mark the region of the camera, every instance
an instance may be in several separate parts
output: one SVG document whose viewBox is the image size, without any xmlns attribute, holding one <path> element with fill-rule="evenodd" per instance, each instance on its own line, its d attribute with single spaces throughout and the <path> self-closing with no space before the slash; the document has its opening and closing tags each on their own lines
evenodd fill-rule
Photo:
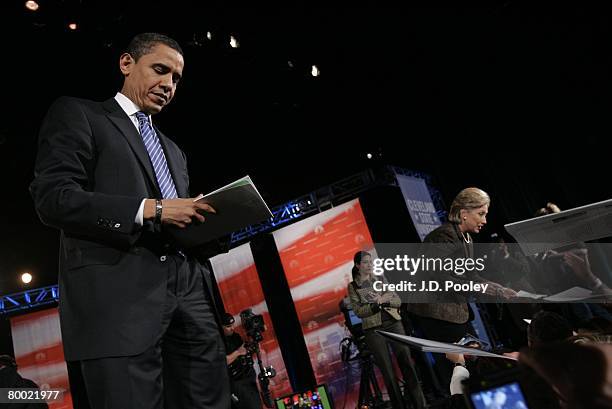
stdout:
<svg viewBox="0 0 612 409">
<path fill-rule="evenodd" d="M 253 313 L 252 309 L 244 309 L 240 314 L 242 325 L 247 335 L 255 342 L 261 342 L 263 339 L 262 331 L 263 333 L 265 331 L 265 327 L 264 320 L 262 315 Z"/>
<path fill-rule="evenodd" d="M 252 341 L 244 343 L 248 353 L 247 357 L 242 364 L 243 368 L 251 368 L 254 363 L 251 356 L 255 354 L 259 371 L 258 379 L 261 391 L 261 397 L 264 405 L 271 409 L 274 405 L 269 387 L 270 379 L 276 376 L 276 370 L 271 366 L 264 366 L 262 362 L 259 344 L 263 339 L 262 331 L 265 332 L 265 324 L 262 314 L 256 314 L 249 308 L 240 312 L 241 322 L 246 334 Z"/>
</svg>

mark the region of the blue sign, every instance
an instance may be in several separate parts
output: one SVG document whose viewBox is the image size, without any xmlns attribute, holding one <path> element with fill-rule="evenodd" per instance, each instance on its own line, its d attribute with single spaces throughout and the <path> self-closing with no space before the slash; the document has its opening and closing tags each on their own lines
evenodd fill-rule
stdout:
<svg viewBox="0 0 612 409">
<path fill-rule="evenodd" d="M 442 224 L 441 222 L 426 183 L 423 179 L 397 174 L 396 177 L 412 220 L 421 241 L 433 230 Z"/>
</svg>

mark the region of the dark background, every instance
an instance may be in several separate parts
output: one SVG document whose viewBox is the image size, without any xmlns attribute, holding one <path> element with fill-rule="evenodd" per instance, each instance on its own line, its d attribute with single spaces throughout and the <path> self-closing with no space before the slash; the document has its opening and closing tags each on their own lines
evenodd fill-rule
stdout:
<svg viewBox="0 0 612 409">
<path fill-rule="evenodd" d="M 292 7 L 229 7 L 219 2 L 174 2 L 41 0 L 39 12 L 28 12 L 21 1 L 2 2 L 3 57 L 0 64 L 3 115 L 0 124 L 0 164 L 2 232 L 0 236 L 0 294 L 22 291 L 18 278 L 22 271 L 30 271 L 36 276 L 30 288 L 56 283 L 58 233 L 38 222 L 27 188 L 32 178 L 38 127 L 50 103 L 61 94 L 100 100 L 112 97 L 122 84 L 117 59 L 130 38 L 140 31 L 157 31 L 171 35 L 183 45 L 187 65 L 173 104 L 153 120 L 187 152 L 194 194 L 209 191 L 249 173 L 272 207 L 372 166 L 388 164 L 430 173 L 448 205 L 459 189 L 475 185 L 491 193 L 490 224 L 481 237 L 500 230 L 505 223 L 526 218 L 550 200 L 568 208 L 610 198 L 610 94 L 610 12 L 585 3 L 561 6 L 555 2 L 527 2 L 513 1 L 465 2 L 461 8 L 434 1 L 417 3 L 408 8 L 378 7 L 366 4 L 326 8 L 316 2 L 295 3 Z M 309 75 L 312 63 L 321 68 L 320 78 Z M 241 45 L 234 50 L 228 43 L 232 33 Z M 70 21 L 78 22 L 76 32 L 66 28 Z M 365 159 L 369 151 L 375 159 Z"/>
</svg>

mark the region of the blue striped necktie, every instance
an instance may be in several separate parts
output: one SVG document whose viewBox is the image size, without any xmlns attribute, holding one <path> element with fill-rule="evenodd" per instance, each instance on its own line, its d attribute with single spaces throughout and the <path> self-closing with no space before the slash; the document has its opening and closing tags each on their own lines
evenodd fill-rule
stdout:
<svg viewBox="0 0 612 409">
<path fill-rule="evenodd" d="M 135 113 L 139 123 L 140 133 L 150 158 L 163 199 L 172 199 L 178 197 L 175 185 L 168 167 L 166 158 L 161 145 L 159 138 L 150 123 L 148 115 L 141 111 Z"/>
</svg>

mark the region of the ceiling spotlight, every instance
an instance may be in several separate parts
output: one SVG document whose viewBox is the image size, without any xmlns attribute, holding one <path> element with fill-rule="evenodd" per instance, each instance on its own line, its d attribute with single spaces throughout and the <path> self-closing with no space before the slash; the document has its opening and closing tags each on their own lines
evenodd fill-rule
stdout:
<svg viewBox="0 0 612 409">
<path fill-rule="evenodd" d="M 366 155 L 367 159 L 372 159 L 373 155 L 371 153 L 367 153 Z"/>
<path fill-rule="evenodd" d="M 212 34 L 209 30 L 206 34 L 206 36 L 208 40 L 212 40 Z"/>
<path fill-rule="evenodd" d="M 23 283 L 28 284 L 31 282 L 33 277 L 32 276 L 30 273 L 25 273 L 21 275 L 21 279 Z"/>
<path fill-rule="evenodd" d="M 237 48 L 239 47 L 239 43 L 237 39 L 233 36 L 230 36 L 230 46 L 233 48 Z"/>
<path fill-rule="evenodd" d="M 316 65 L 312 65 L 311 74 L 314 77 L 318 77 L 320 75 L 320 71 Z"/>
<path fill-rule="evenodd" d="M 77 24 L 75 23 L 70 23 L 69 25 L 68 23 L 68 27 L 70 30 L 74 30 L 73 31 L 77 29 Z"/>
<path fill-rule="evenodd" d="M 39 9 L 39 5 L 36 1 L 30 0 L 29 0 L 25 2 L 25 6 L 28 10 L 32 11 L 36 11 Z"/>
</svg>

